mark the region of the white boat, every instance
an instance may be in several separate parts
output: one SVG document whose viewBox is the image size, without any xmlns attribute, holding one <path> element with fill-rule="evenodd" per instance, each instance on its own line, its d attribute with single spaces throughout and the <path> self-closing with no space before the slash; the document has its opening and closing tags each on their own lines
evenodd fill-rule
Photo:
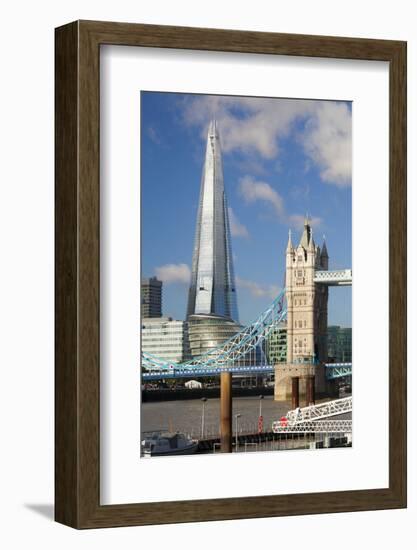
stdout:
<svg viewBox="0 0 417 550">
<path fill-rule="evenodd" d="M 195 453 L 198 448 L 198 440 L 193 439 L 183 433 L 163 432 L 152 432 L 154 433 L 147 434 L 142 441 L 142 453 L 144 457 L 179 455 L 186 455 Z"/>
</svg>

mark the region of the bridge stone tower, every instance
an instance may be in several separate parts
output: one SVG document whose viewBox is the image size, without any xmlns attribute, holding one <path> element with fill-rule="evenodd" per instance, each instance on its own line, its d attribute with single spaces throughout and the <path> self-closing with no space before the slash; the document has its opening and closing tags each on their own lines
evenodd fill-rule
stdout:
<svg viewBox="0 0 417 550">
<path fill-rule="evenodd" d="M 291 395 L 291 378 L 295 376 L 300 377 L 300 392 L 301 396 L 305 395 L 307 376 L 315 375 L 315 390 L 320 393 L 325 391 L 325 374 L 323 364 L 327 359 L 327 321 L 328 289 L 326 285 L 318 284 L 314 282 L 316 270 L 328 270 L 328 254 L 325 241 L 321 249 L 315 244 L 309 219 L 306 216 L 301 238 L 298 246 L 293 246 L 290 230 L 286 254 L 286 289 L 287 311 L 287 362 L 275 365 L 275 400 L 287 400 Z"/>
</svg>

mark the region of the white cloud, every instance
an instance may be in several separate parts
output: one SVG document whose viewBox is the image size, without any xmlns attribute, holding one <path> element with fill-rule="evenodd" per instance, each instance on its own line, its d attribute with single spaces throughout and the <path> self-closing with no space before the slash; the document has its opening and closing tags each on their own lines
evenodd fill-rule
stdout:
<svg viewBox="0 0 417 550">
<path fill-rule="evenodd" d="M 210 96 L 196 96 L 183 102 L 182 107 L 183 122 L 187 125 L 200 127 L 204 138 L 208 122 L 214 116 L 219 123 L 223 152 L 241 151 L 251 157 L 257 156 L 266 159 L 279 158 L 279 146 L 280 140 L 292 134 L 304 148 L 305 153 L 319 168 L 321 177 L 323 181 L 341 186 L 351 184 L 351 113 L 346 104 L 342 102 L 303 100 Z M 299 122 L 305 122 L 301 130 Z"/>
<path fill-rule="evenodd" d="M 320 102 L 317 106 L 314 116 L 307 120 L 304 133 L 301 139 L 306 153 L 320 169 L 321 180 L 341 186 L 351 185 L 352 173 L 352 136 L 351 113 L 346 104 L 333 102 Z"/>
<path fill-rule="evenodd" d="M 240 222 L 235 214 L 232 209 L 229 206 L 228 210 L 229 216 L 229 220 L 231 235 L 237 237 L 248 237 L 249 235 L 248 231 L 245 225 L 244 225 Z"/>
<path fill-rule="evenodd" d="M 296 101 L 283 99 L 278 101 L 273 99 L 258 98 L 214 96 L 196 96 L 191 100 L 183 103 L 183 116 L 186 124 L 201 126 L 204 135 L 208 120 L 215 117 L 220 124 L 223 150 L 227 152 L 237 150 L 248 153 L 257 153 L 266 158 L 272 158 L 278 154 L 278 139 L 287 136 L 291 129 L 296 119 L 310 109 L 312 102 L 300 100 Z"/>
<path fill-rule="evenodd" d="M 236 282 L 238 287 L 247 289 L 254 297 L 258 298 L 267 297 L 271 299 L 275 299 L 280 292 L 280 288 L 276 285 L 261 285 L 253 281 L 242 279 L 236 276 Z"/>
<path fill-rule="evenodd" d="M 302 228 L 304 224 L 305 215 L 299 214 L 288 214 L 286 210 L 284 200 L 276 190 L 268 183 L 256 180 L 249 176 L 246 176 L 240 180 L 239 187 L 239 191 L 241 195 L 247 203 L 253 203 L 259 201 L 269 203 L 273 208 L 277 216 L 278 221 L 295 228 Z M 321 217 L 309 217 L 311 226 L 318 228 L 322 222 Z"/>
<path fill-rule="evenodd" d="M 271 185 L 262 181 L 257 181 L 253 178 L 249 176 L 241 178 L 239 185 L 239 191 L 241 195 L 247 203 L 251 203 L 259 201 L 270 203 L 274 209 L 279 219 L 282 220 L 285 216 L 285 212 L 283 199 L 275 189 L 273 189 Z"/>
<path fill-rule="evenodd" d="M 149 137 L 155 144 L 160 145 L 161 145 L 162 142 L 156 130 L 153 126 L 149 126 L 147 130 L 148 135 Z"/>
<path fill-rule="evenodd" d="M 190 267 L 186 264 L 183 263 L 179 264 L 168 264 L 155 268 L 156 277 L 166 284 L 180 283 L 183 284 L 189 284 L 191 275 Z"/>
</svg>

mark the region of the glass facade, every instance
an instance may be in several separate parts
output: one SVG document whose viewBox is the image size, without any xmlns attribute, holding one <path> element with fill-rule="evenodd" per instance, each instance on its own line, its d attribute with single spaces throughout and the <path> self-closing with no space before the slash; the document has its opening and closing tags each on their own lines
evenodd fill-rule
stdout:
<svg viewBox="0 0 417 550">
<path fill-rule="evenodd" d="M 352 362 L 352 331 L 351 327 L 345 328 L 338 326 L 329 326 L 327 330 L 327 335 L 328 357 L 329 362 Z"/>
<path fill-rule="evenodd" d="M 224 188 L 222 162 L 221 156 L 220 139 L 216 121 L 211 121 L 208 131 L 205 161 L 202 176 L 193 255 L 191 281 L 188 300 L 187 317 L 196 314 L 224 316 L 238 323 L 238 315 L 235 280 L 234 276 L 227 202 Z"/>
<path fill-rule="evenodd" d="M 334 363 L 352 362 L 352 331 L 351 327 L 345 328 L 338 326 L 329 326 L 327 330 L 327 343 L 328 355 L 326 361 Z M 268 362 L 271 364 L 284 363 L 287 361 L 287 327 L 283 322 L 279 327 L 273 329 L 267 339 L 266 350 Z"/>
<path fill-rule="evenodd" d="M 189 359 L 188 346 L 187 323 L 167 317 L 142 319 L 141 342 L 142 352 L 146 352 L 165 360 L 177 363 Z"/>
<path fill-rule="evenodd" d="M 266 341 L 266 350 L 267 360 L 269 364 L 274 365 L 278 363 L 286 363 L 287 359 L 287 328 L 286 323 L 281 323 L 270 332 Z"/>
<path fill-rule="evenodd" d="M 233 336 L 241 329 L 240 325 L 232 320 L 221 316 L 200 314 L 190 316 L 188 322 L 188 333 L 191 357 L 195 357 L 201 355 L 219 346 L 224 342 Z"/>
</svg>

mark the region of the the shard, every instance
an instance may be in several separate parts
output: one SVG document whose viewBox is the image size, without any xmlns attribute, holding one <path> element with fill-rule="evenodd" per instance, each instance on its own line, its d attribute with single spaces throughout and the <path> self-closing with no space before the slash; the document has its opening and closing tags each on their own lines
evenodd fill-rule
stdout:
<svg viewBox="0 0 417 550">
<path fill-rule="evenodd" d="M 192 265 L 192 273 L 188 299 L 187 318 L 196 315 L 221 316 L 232 320 L 238 323 L 238 316 L 235 281 L 233 267 L 228 210 L 223 178 L 223 173 L 219 132 L 216 121 L 212 120 L 209 125 L 207 139 L 205 159 L 202 175 Z"/>
</svg>

